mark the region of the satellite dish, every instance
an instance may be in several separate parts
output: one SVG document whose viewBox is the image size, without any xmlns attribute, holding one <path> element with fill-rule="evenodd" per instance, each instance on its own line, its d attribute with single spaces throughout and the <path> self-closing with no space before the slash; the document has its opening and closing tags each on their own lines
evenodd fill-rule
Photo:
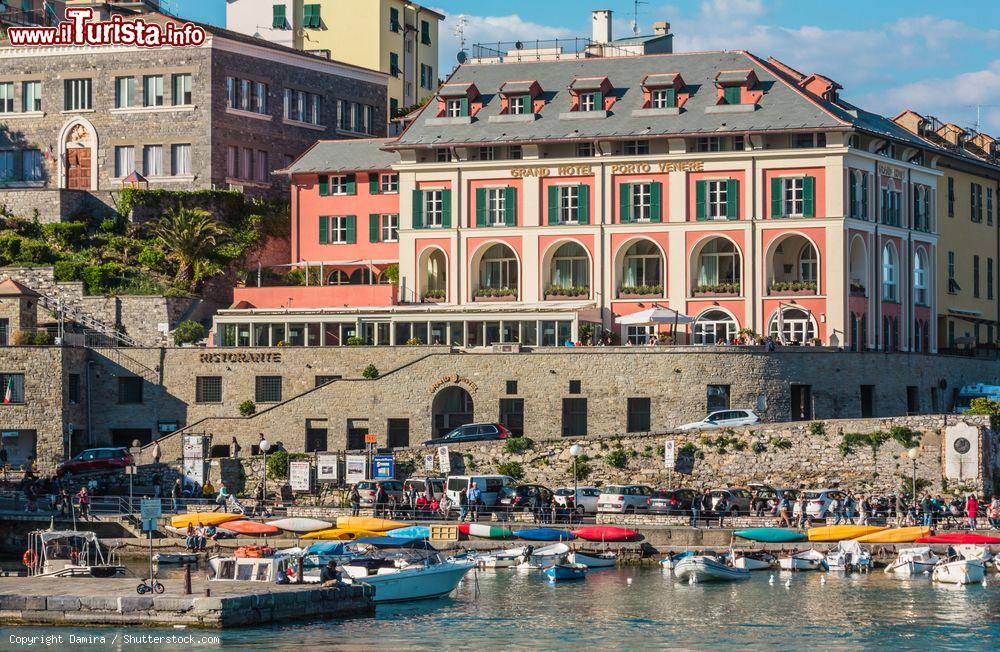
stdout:
<svg viewBox="0 0 1000 652">
<path fill-rule="evenodd" d="M 466 51 L 462 50 L 457 54 L 457 60 L 459 64 L 463 64 L 467 62 L 468 58 Z"/>
<path fill-rule="evenodd" d="M 519 50 L 523 49 L 523 43 L 520 41 L 516 41 L 515 43 L 515 47 L 518 51 Z"/>
</svg>

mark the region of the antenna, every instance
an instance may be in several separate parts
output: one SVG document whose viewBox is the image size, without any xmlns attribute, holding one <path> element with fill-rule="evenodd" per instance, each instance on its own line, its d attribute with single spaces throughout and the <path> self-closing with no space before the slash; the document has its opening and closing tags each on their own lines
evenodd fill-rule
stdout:
<svg viewBox="0 0 1000 652">
<path fill-rule="evenodd" d="M 649 4 L 648 2 L 641 0 L 633 0 L 633 13 L 632 30 L 634 35 L 639 35 L 640 31 L 638 19 L 639 9 L 639 5 L 645 4 Z"/>
<path fill-rule="evenodd" d="M 975 130 L 980 133 L 981 130 L 981 109 L 985 107 L 986 108 L 1000 108 L 1000 105 L 994 104 L 977 104 L 973 105 L 968 105 L 969 108 L 976 108 L 976 115 Z"/>
<path fill-rule="evenodd" d="M 460 50 L 465 51 L 466 40 L 465 31 L 468 24 L 468 17 L 464 14 L 457 15 L 457 17 L 455 26 L 452 33 L 460 39 Z"/>
</svg>

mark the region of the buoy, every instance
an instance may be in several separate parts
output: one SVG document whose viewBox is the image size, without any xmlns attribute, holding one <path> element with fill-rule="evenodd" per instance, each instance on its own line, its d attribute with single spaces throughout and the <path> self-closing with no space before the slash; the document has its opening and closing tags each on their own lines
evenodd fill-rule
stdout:
<svg viewBox="0 0 1000 652">
<path fill-rule="evenodd" d="M 631 586 L 633 581 L 631 577 L 629 578 L 627 578 L 627 585 Z"/>
<path fill-rule="evenodd" d="M 788 589 L 791 585 L 791 580 L 789 579 L 785 582 L 784 586 Z"/>
<path fill-rule="evenodd" d="M 773 574 L 769 576 L 769 584 L 772 585 L 775 583 L 775 578 Z"/>
</svg>

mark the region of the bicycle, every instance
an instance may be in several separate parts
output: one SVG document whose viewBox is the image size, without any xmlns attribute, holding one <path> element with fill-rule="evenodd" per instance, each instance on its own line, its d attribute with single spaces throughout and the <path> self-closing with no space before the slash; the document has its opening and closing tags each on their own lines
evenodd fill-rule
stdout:
<svg viewBox="0 0 1000 652">
<path fill-rule="evenodd" d="M 154 578 L 151 581 L 151 583 L 147 583 L 147 579 L 143 578 L 141 583 L 137 586 L 136 590 L 139 595 L 143 595 L 146 593 L 150 593 L 154 592 L 157 594 L 163 594 L 165 590 L 164 586 Z"/>
</svg>

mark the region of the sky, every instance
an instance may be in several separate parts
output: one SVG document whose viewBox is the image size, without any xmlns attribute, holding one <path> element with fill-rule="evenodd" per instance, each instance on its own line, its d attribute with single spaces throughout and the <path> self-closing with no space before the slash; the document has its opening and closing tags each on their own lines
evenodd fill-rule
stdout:
<svg viewBox="0 0 1000 652">
<path fill-rule="evenodd" d="M 976 127 L 977 105 L 981 105 L 981 129 L 1000 137 L 1000 0 L 958 0 L 954 4 L 927 0 L 892 1 L 880 0 L 708 0 L 666 3 L 653 0 L 639 4 L 638 23 L 642 34 L 651 33 L 653 21 L 670 21 L 675 52 L 742 48 L 763 57 L 773 56 L 801 71 L 822 73 L 843 85 L 842 97 L 866 109 L 892 117 L 907 107 L 967 127 Z M 440 69 L 443 74 L 453 68 L 460 45 L 455 30 L 459 14 L 466 17 L 465 38 L 470 49 L 472 43 L 591 36 L 590 9 L 613 9 L 616 37 L 630 34 L 634 8 L 633 0 L 595 0 L 597 4 L 571 0 L 506 0 L 502 3 L 464 0 L 427 0 L 427 5 L 449 16 L 441 28 Z M 225 24 L 225 0 L 164 0 L 169 9 L 177 15 L 220 25 Z M 945 12 L 950 6 L 962 11 Z M 256 0 L 269 6 L 270 0 Z"/>
</svg>

